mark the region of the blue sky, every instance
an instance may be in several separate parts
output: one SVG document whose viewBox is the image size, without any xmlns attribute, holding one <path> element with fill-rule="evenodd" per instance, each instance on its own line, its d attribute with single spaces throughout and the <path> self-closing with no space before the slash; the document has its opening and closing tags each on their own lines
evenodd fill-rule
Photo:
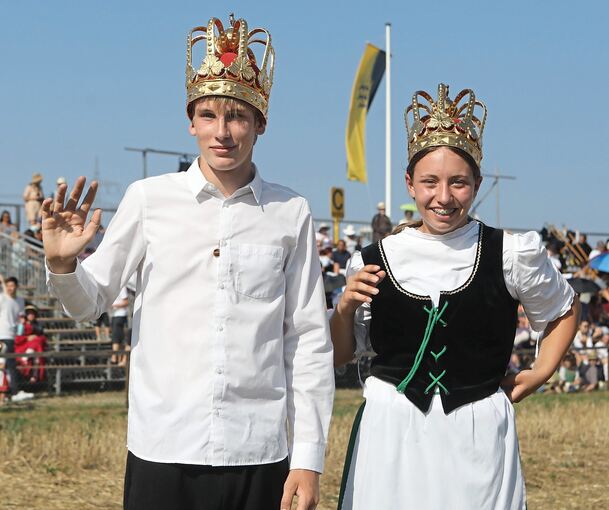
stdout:
<svg viewBox="0 0 609 510">
<path fill-rule="evenodd" d="M 344 133 L 353 78 L 366 41 L 384 47 L 384 22 L 392 22 L 392 99 L 393 217 L 400 217 L 397 205 L 407 200 L 403 177 L 406 160 L 406 139 L 402 113 L 415 89 L 434 91 L 440 81 L 450 84 L 452 95 L 470 86 L 490 109 L 484 136 L 483 172 L 510 174 L 518 179 L 500 184 L 500 225 L 505 227 L 538 228 L 548 222 L 594 232 L 609 232 L 606 210 L 609 190 L 608 136 L 609 103 L 606 90 L 609 78 L 608 2 L 596 1 L 427 2 L 398 1 L 218 2 L 184 1 L 18 1 L 0 0 L 2 27 L 0 34 L 1 77 L 0 84 L 0 203 L 17 200 L 34 170 L 45 174 L 44 190 L 49 193 L 57 176 L 93 175 L 97 165 L 103 189 L 99 205 L 116 204 L 128 184 L 142 175 L 141 156 L 123 150 L 126 145 L 196 153 L 195 141 L 188 135 L 184 106 L 185 41 L 188 30 L 214 16 L 226 19 L 230 10 L 253 26 L 264 26 L 271 31 L 277 56 L 268 130 L 256 145 L 255 160 L 266 180 L 284 183 L 309 198 L 315 217 L 329 217 L 329 187 L 345 187 L 347 218 L 368 221 L 377 201 L 384 199 L 385 87 L 382 83 L 368 117 L 367 146 L 369 185 L 346 182 Z M 176 171 L 177 158 L 149 156 L 149 174 Z M 478 211 L 490 225 L 497 225 L 496 196 L 494 190 Z M 488 190 L 489 178 L 480 192 Z"/>
</svg>

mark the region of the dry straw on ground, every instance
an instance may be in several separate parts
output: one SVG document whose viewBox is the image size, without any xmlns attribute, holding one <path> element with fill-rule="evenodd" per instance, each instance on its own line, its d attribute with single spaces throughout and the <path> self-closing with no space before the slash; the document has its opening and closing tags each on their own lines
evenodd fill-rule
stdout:
<svg viewBox="0 0 609 510">
<path fill-rule="evenodd" d="M 58 398 L 41 398 L 29 403 L 0 408 L 0 486 L 4 489 L 0 498 L 0 509 L 63 510 L 120 509 L 125 455 L 126 408 L 123 393 L 104 393 Z M 517 406 L 517 419 L 529 500 L 529 508 L 533 510 L 599 508 L 609 508 L 609 458 L 606 451 L 609 441 L 609 392 L 587 395 L 538 395 Z M 341 390 L 337 393 L 326 463 L 326 472 L 322 479 L 322 501 L 318 509 L 325 510 L 336 508 L 342 466 L 352 420 L 361 400 L 360 392 L 355 390 Z"/>
</svg>

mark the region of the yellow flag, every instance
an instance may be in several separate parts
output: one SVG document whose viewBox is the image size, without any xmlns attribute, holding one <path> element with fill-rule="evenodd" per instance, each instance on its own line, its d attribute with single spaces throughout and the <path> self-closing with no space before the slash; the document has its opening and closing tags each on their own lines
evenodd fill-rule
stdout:
<svg viewBox="0 0 609 510">
<path fill-rule="evenodd" d="M 347 175 L 348 179 L 367 183 L 365 148 L 365 134 L 366 116 L 385 70 L 385 52 L 368 43 L 359 65 L 352 91 L 351 103 L 346 133 Z"/>
</svg>

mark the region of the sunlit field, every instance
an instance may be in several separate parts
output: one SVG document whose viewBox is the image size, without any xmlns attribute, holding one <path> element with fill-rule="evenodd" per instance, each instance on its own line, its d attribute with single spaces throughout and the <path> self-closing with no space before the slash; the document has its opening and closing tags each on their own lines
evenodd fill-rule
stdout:
<svg viewBox="0 0 609 510">
<path fill-rule="evenodd" d="M 2 488 L 0 509 L 122 509 L 122 487 L 125 457 L 126 406 L 124 392 L 108 392 L 104 393 L 45 398 L 0 408 L 0 484 Z M 526 476 L 529 510 L 553 509 L 609 508 L 609 391 L 591 394 L 537 395 L 517 406 L 517 417 L 523 463 Z M 353 417 L 361 401 L 361 392 L 357 390 L 338 390 L 336 399 L 326 463 L 326 472 L 322 479 L 322 499 L 319 509 L 336 509 L 343 460 Z"/>
</svg>

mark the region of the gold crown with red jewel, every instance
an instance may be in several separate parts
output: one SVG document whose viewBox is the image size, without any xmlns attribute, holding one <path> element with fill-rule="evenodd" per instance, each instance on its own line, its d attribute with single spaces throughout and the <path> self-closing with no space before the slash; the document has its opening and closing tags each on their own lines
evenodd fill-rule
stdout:
<svg viewBox="0 0 609 510">
<path fill-rule="evenodd" d="M 418 91 L 414 93 L 411 104 L 406 108 L 405 119 L 408 136 L 408 157 L 409 161 L 420 151 L 429 147 L 446 146 L 458 148 L 468 153 L 480 167 L 482 156 L 482 136 L 487 114 L 486 106 L 480 101 L 476 99 L 474 91 L 470 89 L 463 89 L 452 101 L 449 97 L 449 86 L 444 84 L 438 84 L 438 97 L 436 101 L 425 91 Z M 409 121 L 409 114 L 412 115 L 412 125 Z"/>
<path fill-rule="evenodd" d="M 199 98 L 209 96 L 224 96 L 243 100 L 256 108 L 267 118 L 268 104 L 273 78 L 275 53 L 271 43 L 271 36 L 265 28 L 257 28 L 249 32 L 247 23 L 242 17 L 236 21 L 232 13 L 229 17 L 230 26 L 225 29 L 221 21 L 215 17 L 209 20 L 207 27 L 199 26 L 192 29 L 188 35 L 187 44 L 186 84 L 187 94 L 187 105 Z M 197 69 L 193 66 L 193 47 L 200 41 L 206 41 L 205 57 Z M 259 63 L 251 47 L 256 44 L 264 45 L 264 52 Z M 255 37 L 262 33 L 262 38 Z"/>
</svg>

